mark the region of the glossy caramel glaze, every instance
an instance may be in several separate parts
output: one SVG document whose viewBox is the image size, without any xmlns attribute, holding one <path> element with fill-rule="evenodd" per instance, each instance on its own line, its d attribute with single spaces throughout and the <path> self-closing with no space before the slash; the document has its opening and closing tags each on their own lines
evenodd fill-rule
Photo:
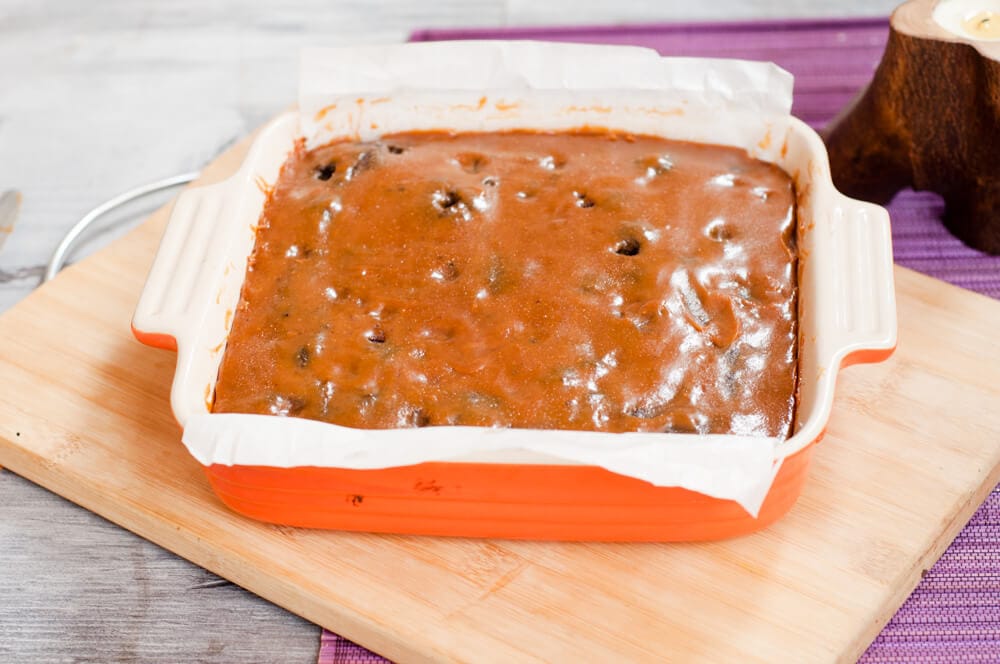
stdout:
<svg viewBox="0 0 1000 664">
<path fill-rule="evenodd" d="M 672 431 L 788 437 L 794 408 L 796 361 L 795 191 L 787 174 L 736 149 L 605 132 L 553 133 L 516 132 L 493 134 L 412 133 L 388 136 L 375 143 L 334 143 L 308 152 L 299 144 L 267 200 L 216 386 L 214 411 L 300 416 L 361 428 L 457 425 L 621 431 Z"/>
</svg>

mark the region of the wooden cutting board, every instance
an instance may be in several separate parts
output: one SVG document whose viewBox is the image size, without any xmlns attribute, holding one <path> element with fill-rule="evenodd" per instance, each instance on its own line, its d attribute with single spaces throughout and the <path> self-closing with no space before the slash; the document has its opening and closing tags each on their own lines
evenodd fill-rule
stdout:
<svg viewBox="0 0 1000 664">
<path fill-rule="evenodd" d="M 901 268 L 896 270 L 900 326 L 898 353 L 884 365 L 851 367 L 841 374 L 835 411 L 803 497 L 789 515 L 764 533 L 727 542 L 683 545 L 552 543 L 446 539 L 311 531 L 260 524 L 230 513 L 213 495 L 196 462 L 184 451 L 167 402 L 175 355 L 139 345 L 130 335 L 129 320 L 168 213 L 162 209 L 134 232 L 62 274 L 0 317 L 0 464 L 294 612 L 398 661 L 797 661 L 853 661 L 887 621 L 1000 478 L 1000 303 Z M 246 141 L 219 158 L 206 172 L 206 181 L 232 173 L 247 148 Z"/>
</svg>

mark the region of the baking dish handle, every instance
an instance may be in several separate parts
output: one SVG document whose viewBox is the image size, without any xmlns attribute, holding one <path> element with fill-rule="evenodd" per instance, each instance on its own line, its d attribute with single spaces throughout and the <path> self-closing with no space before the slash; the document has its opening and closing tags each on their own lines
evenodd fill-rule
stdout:
<svg viewBox="0 0 1000 664">
<path fill-rule="evenodd" d="M 831 299 L 832 332 L 828 338 L 830 345 L 821 355 L 829 358 L 830 367 L 882 361 L 892 354 L 896 346 L 897 330 L 891 231 L 888 212 L 880 206 L 840 196 L 837 205 L 833 207 L 829 228 L 833 262 L 831 283 L 836 292 Z"/>
<path fill-rule="evenodd" d="M 178 339 L 187 330 L 194 330 L 204 312 L 204 302 L 198 302 L 198 296 L 205 297 L 205 290 L 198 285 L 217 281 L 211 276 L 222 268 L 225 260 L 225 244 L 218 235 L 226 231 L 222 216 L 232 212 L 224 205 L 230 180 L 215 184 L 187 189 L 178 197 L 165 230 L 135 311 L 132 322 L 133 335 L 141 342 L 154 347 L 176 350 Z"/>
</svg>

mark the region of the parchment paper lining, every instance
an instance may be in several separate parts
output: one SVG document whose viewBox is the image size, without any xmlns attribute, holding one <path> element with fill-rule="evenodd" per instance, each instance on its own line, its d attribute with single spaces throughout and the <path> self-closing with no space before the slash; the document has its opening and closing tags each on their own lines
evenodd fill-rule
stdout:
<svg viewBox="0 0 1000 664">
<path fill-rule="evenodd" d="M 598 126 L 743 147 L 756 157 L 773 157 L 772 135 L 781 136 L 790 114 L 792 78 L 773 64 L 742 61 L 659 57 L 654 51 L 641 48 L 529 42 L 443 42 L 337 49 L 308 49 L 302 54 L 299 109 L 302 135 L 312 147 L 340 138 L 370 139 L 385 133 L 426 129 L 489 131 L 520 128 L 551 129 Z M 184 443 L 201 464 L 335 467 L 369 469 L 408 465 L 429 461 L 471 461 L 594 465 L 659 486 L 677 486 L 737 502 L 755 517 L 781 464 L 775 461 L 776 439 L 641 433 L 620 434 L 452 427 L 394 430 L 357 430 L 299 418 L 209 413 L 191 416 L 185 424 Z"/>
</svg>

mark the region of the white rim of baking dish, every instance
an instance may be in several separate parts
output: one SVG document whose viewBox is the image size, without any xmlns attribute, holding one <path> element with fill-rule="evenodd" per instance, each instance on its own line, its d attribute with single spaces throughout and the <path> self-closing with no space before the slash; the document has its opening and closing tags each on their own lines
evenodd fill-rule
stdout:
<svg viewBox="0 0 1000 664">
<path fill-rule="evenodd" d="M 794 434 L 774 447 L 777 462 L 802 450 L 822 436 L 832 409 L 837 372 L 846 359 L 865 353 L 889 353 L 896 345 L 896 316 L 889 214 L 879 206 L 847 198 L 833 187 L 824 143 L 809 126 L 789 117 L 780 142 L 771 140 L 772 126 L 751 154 L 786 169 L 795 181 L 798 200 L 799 288 L 799 380 Z M 274 182 L 298 135 L 298 112 L 282 113 L 260 131 L 238 172 L 220 183 L 188 189 L 177 200 L 134 315 L 133 327 L 140 335 L 160 335 L 175 338 L 179 357 L 171 394 L 173 412 L 182 428 L 192 415 L 210 412 L 217 372 L 255 238 L 256 227 L 269 184 Z M 664 133 L 666 137 L 693 139 Z M 464 460 L 497 461 L 489 458 Z"/>
</svg>

